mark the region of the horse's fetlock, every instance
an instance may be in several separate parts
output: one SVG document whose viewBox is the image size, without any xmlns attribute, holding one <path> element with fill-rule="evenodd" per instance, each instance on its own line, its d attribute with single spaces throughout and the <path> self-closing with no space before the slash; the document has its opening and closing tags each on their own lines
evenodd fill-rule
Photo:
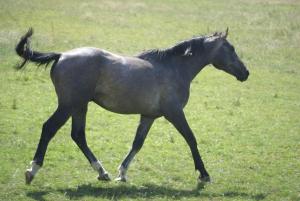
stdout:
<svg viewBox="0 0 300 201">
<path fill-rule="evenodd" d="M 34 176 L 39 170 L 42 166 L 42 163 L 38 163 L 38 162 L 34 160 L 35 161 L 31 161 L 31 166 L 30 168 L 26 170 L 26 174 L 28 174 L 27 177 L 30 173 L 31 174 L 33 178 Z"/>
</svg>

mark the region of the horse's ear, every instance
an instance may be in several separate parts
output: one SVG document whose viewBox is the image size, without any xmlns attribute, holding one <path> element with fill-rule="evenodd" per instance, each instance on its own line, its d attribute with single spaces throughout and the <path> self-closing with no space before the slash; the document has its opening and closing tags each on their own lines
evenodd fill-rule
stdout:
<svg viewBox="0 0 300 201">
<path fill-rule="evenodd" d="M 225 33 L 222 34 L 222 38 L 226 39 L 228 35 L 229 28 L 227 26 L 227 28 L 225 32 Z"/>
</svg>

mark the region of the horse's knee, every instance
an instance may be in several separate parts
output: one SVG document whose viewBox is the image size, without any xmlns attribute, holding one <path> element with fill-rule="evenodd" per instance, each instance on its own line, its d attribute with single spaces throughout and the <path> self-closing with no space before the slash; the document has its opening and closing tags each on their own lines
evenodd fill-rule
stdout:
<svg viewBox="0 0 300 201">
<path fill-rule="evenodd" d="M 58 108 L 52 116 L 43 124 L 42 129 L 41 139 L 45 141 L 50 141 L 54 136 L 59 128 L 66 122 L 69 117 L 69 113 L 63 109 L 59 108 Z"/>
<path fill-rule="evenodd" d="M 80 137 L 79 137 L 78 133 L 73 133 L 72 131 L 71 136 L 72 140 L 77 143 L 78 142 L 80 141 Z"/>
<path fill-rule="evenodd" d="M 134 141 L 132 147 L 133 150 L 138 151 L 142 148 L 144 141 L 145 140 L 136 140 L 138 141 Z"/>
<path fill-rule="evenodd" d="M 55 133 L 55 131 L 52 126 L 51 126 L 49 122 L 45 122 L 42 127 L 42 129 L 41 140 L 44 141 L 48 142 L 54 137 Z"/>
<path fill-rule="evenodd" d="M 189 139 L 188 142 L 188 143 L 192 149 L 194 149 L 198 150 L 197 142 L 195 138 L 191 138 L 193 139 Z"/>
<path fill-rule="evenodd" d="M 147 135 L 140 135 L 136 137 L 133 142 L 132 147 L 133 150 L 139 151 L 142 147 L 144 143 L 146 136 Z"/>
<path fill-rule="evenodd" d="M 71 135 L 72 140 L 77 144 L 80 144 L 84 142 L 85 141 L 84 132 L 85 131 L 80 130 L 74 131 L 76 130 L 72 130 Z"/>
</svg>

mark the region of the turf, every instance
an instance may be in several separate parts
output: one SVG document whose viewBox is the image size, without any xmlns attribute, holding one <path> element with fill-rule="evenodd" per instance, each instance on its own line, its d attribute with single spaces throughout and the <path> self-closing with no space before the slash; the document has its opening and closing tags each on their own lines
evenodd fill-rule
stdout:
<svg viewBox="0 0 300 201">
<path fill-rule="evenodd" d="M 266 0 L 190 1 L 172 0 L 89 1 L 54 0 L 48 1 L 8 1 L 0 0 L 0 196 L 0 200 L 42 200 L 232 200 L 300 200 L 300 62 L 300 2 L 296 0 Z M 231 76 L 211 67 L 205 68 L 192 83 L 190 102 L 185 109 L 186 116 L 197 138 L 200 152 L 214 181 L 206 186 L 197 185 L 197 177 L 189 150 L 183 139 L 169 123 L 162 118 L 157 120 L 153 126 L 143 148 L 133 162 L 128 172 L 129 182 L 125 184 L 114 182 L 105 183 L 97 181 L 95 173 L 70 137 L 70 121 L 63 127 L 49 145 L 44 165 L 30 187 L 24 184 L 24 172 L 33 156 L 39 139 L 42 124 L 56 108 L 56 97 L 49 75 L 49 69 L 37 68 L 31 64 L 23 71 L 15 71 L 13 67 L 20 61 L 13 49 L 20 37 L 31 26 L 36 30 L 31 44 L 34 49 L 42 51 L 62 51 L 82 46 L 94 46 L 125 55 L 133 55 L 147 49 L 168 47 L 179 41 L 198 35 L 221 31 L 229 27 L 229 39 L 247 66 L 251 74 L 247 82 L 241 83 Z M 87 135 L 90 146 L 112 176 L 117 176 L 117 168 L 130 147 L 139 117 L 135 115 L 120 115 L 108 112 L 92 103 L 88 106 Z"/>
</svg>

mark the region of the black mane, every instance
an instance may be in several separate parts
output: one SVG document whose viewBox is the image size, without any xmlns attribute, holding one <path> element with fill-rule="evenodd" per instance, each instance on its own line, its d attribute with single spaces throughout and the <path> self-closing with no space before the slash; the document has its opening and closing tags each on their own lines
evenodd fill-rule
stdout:
<svg viewBox="0 0 300 201">
<path fill-rule="evenodd" d="M 204 36 L 200 37 L 195 37 L 189 40 L 186 40 L 178 43 L 174 46 L 166 49 L 156 49 L 148 50 L 137 55 L 137 57 L 146 60 L 157 60 L 161 61 L 169 58 L 175 56 L 184 56 L 191 55 L 200 54 L 204 52 L 204 49 L 203 42 L 205 38 Z"/>
</svg>

